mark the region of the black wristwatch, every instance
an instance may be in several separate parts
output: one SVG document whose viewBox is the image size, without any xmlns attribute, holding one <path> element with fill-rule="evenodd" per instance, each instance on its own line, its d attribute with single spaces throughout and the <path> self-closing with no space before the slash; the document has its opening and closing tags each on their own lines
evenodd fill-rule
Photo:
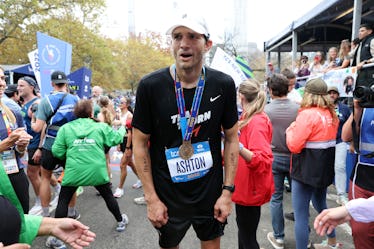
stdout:
<svg viewBox="0 0 374 249">
<path fill-rule="evenodd" d="M 225 190 L 223 189 L 230 191 L 232 194 L 235 190 L 235 185 L 223 185 L 222 189 Z"/>
</svg>

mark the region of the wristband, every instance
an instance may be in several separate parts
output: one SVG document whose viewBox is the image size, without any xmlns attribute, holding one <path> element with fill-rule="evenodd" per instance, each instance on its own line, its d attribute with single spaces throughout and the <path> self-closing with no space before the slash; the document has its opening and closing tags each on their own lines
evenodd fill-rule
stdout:
<svg viewBox="0 0 374 249">
<path fill-rule="evenodd" d="M 125 149 L 131 149 L 131 147 L 125 147 Z"/>
</svg>

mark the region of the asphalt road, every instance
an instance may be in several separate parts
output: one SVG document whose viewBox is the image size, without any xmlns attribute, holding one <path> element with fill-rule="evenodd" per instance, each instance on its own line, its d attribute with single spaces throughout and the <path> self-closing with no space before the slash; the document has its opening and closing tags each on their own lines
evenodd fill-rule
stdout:
<svg viewBox="0 0 374 249">
<path fill-rule="evenodd" d="M 101 197 L 96 195 L 96 190 L 92 187 L 84 187 L 84 193 L 78 197 L 77 208 L 81 215 L 80 221 L 89 226 L 91 230 L 96 233 L 96 239 L 89 248 L 98 249 L 158 249 L 158 238 L 156 230 L 152 227 L 146 216 L 146 206 L 134 204 L 133 199 L 142 195 L 142 189 L 132 189 L 131 186 L 136 180 L 136 176 L 129 170 L 128 178 L 125 183 L 125 193 L 123 197 L 118 200 L 122 212 L 126 213 L 129 218 L 129 224 L 125 232 L 119 233 L 115 231 L 116 221 L 106 207 L 104 201 Z M 272 249 L 271 245 L 266 238 L 267 232 L 272 231 L 269 204 L 262 206 L 262 213 L 257 235 L 260 246 L 265 249 Z M 237 249 L 237 229 L 235 219 L 235 212 L 228 218 L 228 224 L 225 229 L 225 234 L 221 240 L 221 249 Z M 344 225 L 337 228 L 337 240 L 342 244 L 341 248 L 352 249 L 354 248 L 348 225 Z M 180 246 L 181 249 L 195 249 L 200 248 L 200 244 L 191 228 L 186 235 Z M 293 222 L 286 220 L 285 227 L 285 248 L 291 249 L 295 247 Z M 292 210 L 291 205 L 291 193 L 285 193 L 284 198 L 284 211 L 289 212 Z M 112 165 L 113 177 L 113 192 L 119 180 L 119 169 L 117 165 Z M 39 237 L 34 242 L 31 248 L 45 248 L 46 237 Z M 314 229 L 311 230 L 310 238 L 313 243 L 318 243 L 324 239 L 315 234 Z M 333 199 L 334 195 L 328 194 L 328 207 L 338 206 Z M 311 206 L 311 217 L 310 221 L 311 227 L 316 213 Z M 334 187 L 329 187 L 329 193 L 334 193 Z M 30 189 L 30 193 L 34 192 Z"/>
</svg>

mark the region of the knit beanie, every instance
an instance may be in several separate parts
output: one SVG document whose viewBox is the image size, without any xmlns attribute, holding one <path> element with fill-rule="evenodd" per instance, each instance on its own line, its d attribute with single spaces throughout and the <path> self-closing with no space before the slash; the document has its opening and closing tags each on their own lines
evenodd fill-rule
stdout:
<svg viewBox="0 0 374 249">
<path fill-rule="evenodd" d="M 315 78 L 308 81 L 305 86 L 305 92 L 306 92 L 317 95 L 326 95 L 328 94 L 327 90 L 328 88 L 326 83 L 320 78 Z"/>
</svg>

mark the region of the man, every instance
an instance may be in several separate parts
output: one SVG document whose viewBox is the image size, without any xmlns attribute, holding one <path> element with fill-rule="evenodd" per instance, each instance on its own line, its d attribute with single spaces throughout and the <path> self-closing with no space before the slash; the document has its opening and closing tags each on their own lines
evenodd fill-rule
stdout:
<svg viewBox="0 0 374 249">
<path fill-rule="evenodd" d="M 374 67 L 369 67 L 363 68 L 364 64 L 374 63 L 374 42 L 373 25 L 367 24 L 361 24 L 358 36 L 360 40 L 360 44 L 357 47 L 355 51 L 352 65 L 357 67 L 358 73 L 356 83 L 356 87 L 364 85 L 366 86 L 370 86 L 374 84 Z"/>
<path fill-rule="evenodd" d="M 42 150 L 42 154 L 41 163 L 42 167 L 41 172 L 41 177 L 40 194 L 43 216 L 50 216 L 49 209 L 49 204 L 51 196 L 50 190 L 50 186 L 49 186 L 53 172 L 57 165 L 65 164 L 53 156 L 51 149 L 58 131 L 59 127 L 75 118 L 73 114 L 73 108 L 78 101 L 78 97 L 68 93 L 68 86 L 67 88 L 68 81 L 64 72 L 56 71 L 52 73 L 51 78 L 52 86 L 54 90 L 52 94 L 42 99 L 38 107 L 38 111 L 33 116 L 31 127 L 36 132 L 41 132 L 46 124 L 46 132 Z M 79 213 L 74 209 L 76 198 L 73 198 L 69 206 L 68 217 L 79 218 Z M 47 240 L 47 242 L 54 242 L 47 245 L 53 248 L 59 248 L 59 246 L 64 244 L 60 241 L 56 239 L 54 240 Z"/>
<path fill-rule="evenodd" d="M 290 162 L 291 154 L 287 146 L 286 141 L 285 131 L 293 121 L 295 121 L 299 107 L 299 105 L 287 98 L 287 96 L 289 89 L 289 81 L 283 74 L 275 74 L 268 80 L 268 85 L 272 101 L 265 106 L 265 111 L 271 121 L 273 127 L 272 146 L 272 150 L 274 158 L 272 166 L 272 170 L 275 187 L 275 191 L 272 196 L 270 203 L 273 231 L 267 234 L 267 238 L 274 248 L 280 249 L 284 247 L 284 235 L 283 199 L 284 181 L 286 177 L 289 177 L 290 167 Z"/>
<path fill-rule="evenodd" d="M 354 104 L 354 108 L 353 112 L 342 128 L 342 140 L 348 142 L 354 141 L 355 152 L 358 154 L 357 161 L 350 177 L 349 200 L 360 198 L 364 198 L 366 199 L 374 196 L 374 162 L 373 153 L 374 139 L 372 125 L 374 118 L 374 108 L 363 108 L 359 106 L 359 102 L 354 99 L 353 104 Z M 350 223 L 352 229 L 352 233 L 354 244 L 356 249 L 374 248 L 374 234 L 371 232 L 374 231 L 374 222 L 366 223 L 358 222 L 352 219 Z"/>
<path fill-rule="evenodd" d="M 348 106 L 344 104 L 339 102 L 339 91 L 337 87 L 332 86 L 328 88 L 328 93 L 331 99 L 335 105 L 335 110 L 339 119 L 339 126 L 336 139 L 335 154 L 335 164 L 334 168 L 335 172 L 335 186 L 337 191 L 338 197 L 336 202 L 341 205 L 345 205 L 348 201 L 346 193 L 346 166 L 347 148 L 347 144 L 341 140 L 341 133 L 343 125 L 349 117 L 351 113 Z"/>
<path fill-rule="evenodd" d="M 40 214 L 42 210 L 39 193 L 40 184 L 41 180 L 40 173 L 40 161 L 42 154 L 42 144 L 41 133 L 34 132 L 31 128 L 31 121 L 32 113 L 36 111 L 40 99 L 37 96 L 37 92 L 39 91 L 39 87 L 34 79 L 28 76 L 24 76 L 18 80 L 18 85 L 17 89 L 19 93 L 19 96 L 23 98 L 24 104 L 21 110 L 22 115 L 24 120 L 27 132 L 29 134 L 33 137 L 30 142 L 27 148 L 28 158 L 27 175 L 33 187 L 35 194 L 36 198 L 35 205 L 30 209 L 29 214 Z M 55 191 L 55 197 L 51 204 L 57 205 L 59 191 L 61 187 L 58 183 L 56 178 L 52 174 L 51 183 L 54 187 Z M 42 133 L 44 138 L 44 132 L 42 132 Z"/>
<path fill-rule="evenodd" d="M 16 113 L 20 113 L 21 109 L 21 106 L 19 105 L 20 97 L 17 90 L 17 84 L 11 84 L 13 85 L 8 85 L 4 92 L 4 94 L 1 100 L 6 105 L 14 112 Z"/>
<path fill-rule="evenodd" d="M 232 78 L 222 73 L 203 66 L 204 56 L 212 46 L 208 30 L 203 24 L 185 17 L 166 32 L 171 35 L 171 50 L 175 60 L 175 65 L 154 72 L 142 79 L 137 90 L 136 104 L 133 120 L 133 142 L 136 168 L 143 185 L 149 220 L 159 233 L 159 244 L 161 248 L 177 248 L 191 224 L 201 242 L 201 249 L 220 249 L 220 241 L 227 218 L 232 210 L 231 194 L 234 190 L 234 182 L 239 150 L 235 85 Z M 224 133 L 224 158 L 225 166 L 224 183 L 223 178 L 221 148 L 221 128 Z M 197 93 L 192 110 L 191 108 L 195 92 Z"/>
<path fill-rule="evenodd" d="M 98 100 L 103 93 L 103 89 L 99 86 L 94 86 L 92 89 L 92 94 L 91 98 L 94 105 L 94 117 L 97 118 L 97 116 L 100 111 L 100 106 L 98 104 Z"/>
<path fill-rule="evenodd" d="M 283 70 L 282 70 L 281 74 L 285 76 L 288 79 L 289 85 L 287 98 L 293 101 L 298 104 L 300 104 L 302 99 L 302 97 L 300 93 L 295 88 L 296 80 L 296 76 L 292 71 L 287 68 Z"/>
</svg>

